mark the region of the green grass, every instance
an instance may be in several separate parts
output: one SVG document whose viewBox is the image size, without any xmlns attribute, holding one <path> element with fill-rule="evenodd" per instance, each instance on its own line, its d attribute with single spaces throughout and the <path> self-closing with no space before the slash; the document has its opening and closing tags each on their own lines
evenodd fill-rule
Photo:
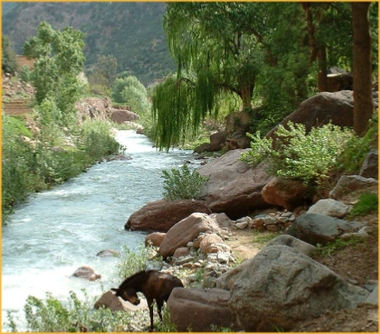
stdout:
<svg viewBox="0 0 380 334">
<path fill-rule="evenodd" d="M 369 193 L 367 192 L 360 195 L 358 202 L 354 204 L 353 208 L 350 213 L 349 212 L 348 218 L 352 219 L 353 218 L 366 215 L 367 214 L 374 213 L 378 211 L 378 195 L 374 193 Z"/>
<path fill-rule="evenodd" d="M 268 242 L 281 234 L 282 233 L 277 232 L 265 231 L 264 232 L 254 231 L 253 234 L 253 243 L 258 244 L 259 247 L 265 247 Z"/>
<path fill-rule="evenodd" d="M 320 245 L 319 243 L 313 253 L 313 257 L 318 256 L 326 257 L 340 250 L 349 246 L 353 246 L 364 243 L 365 239 L 360 237 L 354 236 L 350 238 L 345 240 L 339 238 L 325 245 Z"/>
</svg>

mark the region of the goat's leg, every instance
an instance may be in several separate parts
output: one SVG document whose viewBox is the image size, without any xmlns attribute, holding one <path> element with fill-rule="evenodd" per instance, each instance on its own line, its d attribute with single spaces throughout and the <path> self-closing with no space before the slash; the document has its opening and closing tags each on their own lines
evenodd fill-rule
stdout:
<svg viewBox="0 0 380 334">
<path fill-rule="evenodd" d="M 157 303 L 158 314 L 161 321 L 162 323 L 163 319 L 162 321 L 162 315 L 161 311 L 163 306 L 163 300 L 161 301 L 156 301 Z"/>
<path fill-rule="evenodd" d="M 150 332 L 153 332 L 153 301 L 152 301 L 148 303 L 150 318 Z"/>
</svg>

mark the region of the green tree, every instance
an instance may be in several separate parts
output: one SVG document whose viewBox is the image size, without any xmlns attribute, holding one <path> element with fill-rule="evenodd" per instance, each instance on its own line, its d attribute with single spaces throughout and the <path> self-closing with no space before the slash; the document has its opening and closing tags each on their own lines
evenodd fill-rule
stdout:
<svg viewBox="0 0 380 334">
<path fill-rule="evenodd" d="M 160 148 L 167 148 L 176 141 L 184 137 L 190 126 L 195 132 L 206 115 L 218 116 L 220 98 L 226 93 L 240 98 L 242 109 L 252 112 L 252 99 L 259 83 L 262 87 L 260 93 L 267 96 L 258 96 L 259 100 L 270 104 L 268 84 L 268 73 L 272 78 L 272 88 L 285 87 L 287 92 L 297 102 L 306 95 L 304 80 L 307 75 L 307 64 L 301 51 L 303 47 L 299 41 L 302 36 L 300 7 L 294 4 L 252 3 L 169 3 L 165 14 L 164 26 L 168 39 L 169 48 L 178 65 L 176 80 L 172 76 L 156 88 L 152 97 L 153 105 L 153 112 L 157 122 L 157 143 Z M 270 69 L 276 67 L 276 72 Z"/>
<path fill-rule="evenodd" d="M 61 119 L 55 121 L 64 125 L 68 125 L 69 119 L 75 112 L 75 104 L 79 97 L 82 86 L 78 76 L 81 72 L 85 60 L 82 49 L 84 45 L 83 39 L 85 34 L 71 27 L 67 27 L 61 31 L 56 31 L 46 22 L 42 22 L 37 29 L 37 35 L 28 40 L 23 46 L 24 54 L 30 59 L 35 59 L 34 69 L 31 74 L 31 80 L 36 90 L 35 97 L 38 104 L 40 104 L 47 98 L 52 99 L 63 115 Z"/>
<path fill-rule="evenodd" d="M 7 37 L 3 35 L 2 38 L 2 71 L 5 73 L 9 73 L 13 74 L 17 71 L 18 67 L 17 59 L 16 56 L 15 52 L 11 49 L 10 44 L 8 37 Z"/>
</svg>

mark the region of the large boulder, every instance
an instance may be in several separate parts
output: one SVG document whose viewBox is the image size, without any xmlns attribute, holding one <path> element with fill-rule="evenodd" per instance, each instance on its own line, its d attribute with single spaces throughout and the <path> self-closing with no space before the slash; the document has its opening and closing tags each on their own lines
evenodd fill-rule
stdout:
<svg viewBox="0 0 380 334">
<path fill-rule="evenodd" d="M 343 197 L 348 194 L 355 192 L 355 191 L 369 189 L 367 190 L 371 191 L 378 188 L 378 180 L 371 178 L 367 178 L 357 175 L 342 175 L 335 186 L 329 194 L 329 197 L 335 199 L 339 199 Z"/>
<path fill-rule="evenodd" d="M 337 201 L 333 199 L 321 199 L 308 209 L 307 214 L 312 213 L 314 214 L 327 215 L 332 217 L 341 218 L 348 214 L 352 207 L 341 202 Z"/>
<path fill-rule="evenodd" d="M 353 127 L 353 92 L 350 90 L 342 90 L 344 91 L 332 92 L 322 92 L 302 102 L 299 108 L 284 119 L 280 124 L 285 126 L 290 121 L 294 123 L 301 123 L 305 125 L 306 131 L 310 131 L 312 127 L 317 127 L 322 126 L 331 122 L 332 124 L 340 126 Z M 278 129 L 278 125 L 267 134 L 267 137 L 276 138 L 275 133 Z"/>
<path fill-rule="evenodd" d="M 284 245 L 276 245 L 265 248 L 253 258 L 241 273 L 230 291 L 229 305 L 232 312 L 236 317 L 238 323 L 246 332 L 274 331 L 281 329 L 287 331 L 292 329 L 299 323 L 307 319 L 320 316 L 323 312 L 355 308 L 358 304 L 365 301 L 370 293 L 362 288 L 348 284 L 336 274 L 321 264 L 295 249 Z"/>
<path fill-rule="evenodd" d="M 211 332 L 220 330 L 222 326 L 234 329 L 238 329 L 235 321 L 228 306 L 228 302 L 230 295 L 228 291 L 219 289 L 193 289 L 175 288 L 172 292 L 168 300 L 168 306 L 170 314 L 170 321 L 175 324 L 178 332 L 184 332 L 188 331 L 199 332 Z"/>
<path fill-rule="evenodd" d="M 285 232 L 286 233 L 313 245 L 321 244 L 323 245 L 333 241 L 345 233 L 359 231 L 364 226 L 362 223 L 355 221 L 348 221 L 328 216 L 310 213 L 299 216 Z"/>
<path fill-rule="evenodd" d="M 112 112 L 111 119 L 111 120 L 117 123 L 120 123 L 134 121 L 139 119 L 139 115 L 129 110 L 120 110 L 116 109 Z"/>
<path fill-rule="evenodd" d="M 280 206 L 284 208 L 289 211 L 293 211 L 297 207 L 302 206 L 308 203 L 307 195 L 308 189 L 301 181 L 288 179 L 283 179 L 273 178 L 268 182 L 262 190 L 261 194 L 265 202 L 276 206 Z"/>
<path fill-rule="evenodd" d="M 150 202 L 131 215 L 125 225 L 125 229 L 145 231 L 150 231 L 167 232 L 170 228 L 181 220 L 196 212 L 211 214 L 211 210 L 205 201 L 183 200 L 169 201 L 161 200 L 158 201 Z"/>
<path fill-rule="evenodd" d="M 212 219 L 206 214 L 198 213 L 194 213 L 189 216 L 176 224 L 167 232 L 161 244 L 159 249 L 159 253 L 165 258 L 174 254 L 175 250 L 180 247 L 185 247 L 188 242 L 192 241 L 199 236 L 200 233 L 211 232 L 217 233 L 220 231 L 219 227 L 216 222 Z"/>
<path fill-rule="evenodd" d="M 197 169 L 200 174 L 209 177 L 202 193 L 199 198 L 204 199 L 208 204 L 212 212 L 223 212 L 232 219 L 237 219 L 242 217 L 254 210 L 268 207 L 268 205 L 263 199 L 261 195 L 261 191 L 268 182 L 270 178 L 264 170 L 264 165 L 260 164 L 254 168 L 239 160 L 242 152 L 248 151 L 246 150 L 237 149 L 228 152 L 219 158 Z"/>
</svg>

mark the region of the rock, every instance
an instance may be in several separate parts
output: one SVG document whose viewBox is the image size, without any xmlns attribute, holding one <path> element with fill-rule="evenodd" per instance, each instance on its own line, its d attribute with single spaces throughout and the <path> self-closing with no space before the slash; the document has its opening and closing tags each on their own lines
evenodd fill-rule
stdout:
<svg viewBox="0 0 380 334">
<path fill-rule="evenodd" d="M 173 257 L 177 258 L 184 257 L 189 255 L 190 251 L 188 247 L 180 247 L 176 249 L 173 255 Z"/>
<path fill-rule="evenodd" d="M 202 240 L 200 244 L 200 250 L 205 254 L 218 252 L 218 250 L 217 246 L 214 245 L 219 244 L 223 244 L 223 242 L 222 238 L 215 234 L 207 234 Z"/>
<path fill-rule="evenodd" d="M 127 121 L 134 121 L 139 119 L 139 115 L 129 110 L 116 110 L 116 109 L 112 112 L 111 119 L 111 120 L 115 122 L 120 124 Z"/>
<path fill-rule="evenodd" d="M 231 231 L 234 225 L 234 221 L 233 221 L 224 213 L 211 213 L 213 214 L 209 215 L 211 219 L 212 219 L 218 224 L 220 228 L 226 228 Z"/>
<path fill-rule="evenodd" d="M 101 278 L 101 276 L 100 274 L 96 274 L 93 268 L 85 265 L 80 267 L 72 274 L 72 276 L 89 280 L 90 281 L 94 281 Z"/>
<path fill-rule="evenodd" d="M 275 245 L 283 245 L 294 248 L 306 255 L 310 256 L 311 253 L 315 250 L 315 246 L 312 245 L 296 238 L 290 235 L 281 235 L 271 240 L 270 240 L 266 246 L 267 247 Z"/>
<path fill-rule="evenodd" d="M 249 223 L 247 222 L 249 221 L 236 221 L 235 226 L 237 229 L 242 230 L 243 230 L 247 228 Z"/>
<path fill-rule="evenodd" d="M 119 255 L 120 254 L 116 251 L 114 250 L 110 250 L 106 249 L 108 250 L 104 250 L 97 253 L 96 256 L 103 257 L 114 257 Z"/>
<path fill-rule="evenodd" d="M 239 265 L 227 272 L 220 276 L 216 281 L 216 287 L 222 289 L 227 290 L 231 290 L 236 281 L 246 266 L 248 266 L 250 262 L 246 260 Z"/>
<path fill-rule="evenodd" d="M 280 124 L 284 126 L 290 121 L 294 123 L 299 123 L 304 124 L 307 132 L 311 130 L 312 127 L 319 127 L 329 123 L 331 121 L 332 124 L 344 127 L 353 127 L 353 92 L 350 90 L 341 91 L 332 93 L 330 92 L 322 92 L 302 102 L 299 108 L 284 119 Z M 275 126 L 266 136 L 267 137 L 277 138 L 275 134 L 279 126 Z"/>
<path fill-rule="evenodd" d="M 147 307 L 147 304 L 145 299 L 141 299 L 139 305 L 134 305 L 117 297 L 114 292 L 110 291 L 104 293 L 95 303 L 93 308 L 98 309 L 102 307 L 111 309 L 111 311 L 134 311 L 142 309 Z"/>
<path fill-rule="evenodd" d="M 232 312 L 236 317 L 238 323 L 245 331 L 254 332 L 283 330 L 288 331 L 304 320 L 318 316 L 328 310 L 333 311 L 354 308 L 368 297 L 369 292 L 362 288 L 350 285 L 337 275 L 326 267 L 293 248 L 281 245 L 266 247 L 245 265 L 245 269 L 241 273 L 232 288 L 230 294 L 229 305 Z"/>
<path fill-rule="evenodd" d="M 359 173 L 359 175 L 365 178 L 369 178 L 378 179 L 378 151 L 376 150 L 372 151 L 370 151 L 366 157 L 364 162 Z"/>
<path fill-rule="evenodd" d="M 363 225 L 362 223 L 355 221 L 348 221 L 323 215 L 313 214 L 306 214 L 296 218 L 293 224 L 284 232 L 313 245 L 321 244 L 323 245 L 333 241 L 344 233 L 358 231 Z"/>
<path fill-rule="evenodd" d="M 201 213 L 194 213 L 182 220 L 169 229 L 163 240 L 159 249 L 159 253 L 165 258 L 169 256 L 173 255 L 175 250 L 180 247 L 185 247 L 189 241 L 191 241 L 198 237 L 201 232 L 219 232 L 219 227 L 207 214 Z"/>
<path fill-rule="evenodd" d="M 348 194 L 358 190 L 369 189 L 378 186 L 378 180 L 371 178 L 365 178 L 361 176 L 357 175 L 342 175 L 334 188 L 329 194 L 329 198 L 338 199 Z"/>
<path fill-rule="evenodd" d="M 365 303 L 368 304 L 378 305 L 378 286 L 376 286 L 372 292 L 370 294 L 366 300 Z"/>
<path fill-rule="evenodd" d="M 184 332 L 188 331 L 199 332 L 211 332 L 216 330 L 213 326 L 222 327 L 228 327 L 236 330 L 237 328 L 228 306 L 229 292 L 221 289 L 193 289 L 175 288 L 172 292 L 167 302 L 170 314 L 170 321 L 175 325 L 178 332 Z"/>
<path fill-rule="evenodd" d="M 167 233 L 157 232 L 153 232 L 145 237 L 145 246 L 147 246 L 150 244 L 156 247 L 159 247 L 161 244 L 166 234 Z"/>
<path fill-rule="evenodd" d="M 167 201 L 163 200 L 158 200 L 160 201 L 151 202 L 142 207 L 141 209 L 131 215 L 129 219 L 125 225 L 125 229 L 145 231 L 150 231 L 167 232 L 170 228 L 181 220 L 195 212 L 211 214 L 211 211 L 206 202 L 202 201 L 186 200 Z"/>
<path fill-rule="evenodd" d="M 222 132 L 217 132 L 211 135 L 210 138 L 210 151 L 220 151 L 227 138 L 227 133 L 224 131 L 220 131 Z"/>
<path fill-rule="evenodd" d="M 305 213 L 309 214 L 310 213 L 330 216 L 332 217 L 341 218 L 348 214 L 351 209 L 351 206 L 345 204 L 335 200 L 331 199 L 322 199 L 317 202 L 317 203 L 310 207 L 308 211 Z"/>
<path fill-rule="evenodd" d="M 209 178 L 199 199 L 204 199 L 208 204 L 213 213 L 217 213 L 224 212 L 230 219 L 238 219 L 256 209 L 269 207 L 261 197 L 261 191 L 270 178 L 264 170 L 264 165 L 260 163 L 257 167 L 253 168 L 239 160 L 241 153 L 247 151 L 238 149 L 228 152 L 222 156 L 197 169 L 200 174 Z"/>
<path fill-rule="evenodd" d="M 211 151 L 211 147 L 210 143 L 203 143 L 201 144 L 195 148 L 194 149 L 194 153 L 196 153 L 200 154 L 205 152 L 209 152 Z"/>
<path fill-rule="evenodd" d="M 262 190 L 261 194 L 265 202 L 273 205 L 280 206 L 290 211 L 299 206 L 304 205 L 306 201 L 306 197 L 308 189 L 301 181 L 294 180 L 274 178 L 268 182 Z"/>
<path fill-rule="evenodd" d="M 327 91 L 332 92 L 336 92 L 344 90 L 353 90 L 353 75 L 349 73 L 336 73 L 332 74 L 328 74 L 327 77 Z"/>
</svg>

